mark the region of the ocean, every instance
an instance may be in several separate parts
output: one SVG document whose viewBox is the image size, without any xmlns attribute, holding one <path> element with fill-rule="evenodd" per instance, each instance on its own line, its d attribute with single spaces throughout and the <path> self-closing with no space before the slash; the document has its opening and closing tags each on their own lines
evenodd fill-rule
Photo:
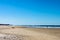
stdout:
<svg viewBox="0 0 60 40">
<path fill-rule="evenodd" d="M 60 28 L 60 25 L 21 25 L 19 26 L 30 28 Z"/>
</svg>

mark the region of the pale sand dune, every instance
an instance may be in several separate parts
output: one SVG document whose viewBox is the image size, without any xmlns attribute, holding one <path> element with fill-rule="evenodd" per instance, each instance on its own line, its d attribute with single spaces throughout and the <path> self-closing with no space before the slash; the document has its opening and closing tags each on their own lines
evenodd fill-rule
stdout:
<svg viewBox="0 0 60 40">
<path fill-rule="evenodd" d="M 12 28 L 14 29 L 10 28 L 6 28 L 8 29 L 2 29 L 1 28 L 0 33 L 5 34 L 11 34 L 20 35 L 24 37 L 24 40 L 60 40 L 60 29 L 42 29 L 30 28 Z"/>
</svg>

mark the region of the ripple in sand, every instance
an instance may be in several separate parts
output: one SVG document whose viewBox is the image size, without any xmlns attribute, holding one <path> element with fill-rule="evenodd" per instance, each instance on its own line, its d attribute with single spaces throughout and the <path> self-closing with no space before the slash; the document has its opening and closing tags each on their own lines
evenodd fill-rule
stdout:
<svg viewBox="0 0 60 40">
<path fill-rule="evenodd" d="M 25 39 L 21 36 L 11 35 L 0 34 L 0 40 L 22 40 Z"/>
</svg>

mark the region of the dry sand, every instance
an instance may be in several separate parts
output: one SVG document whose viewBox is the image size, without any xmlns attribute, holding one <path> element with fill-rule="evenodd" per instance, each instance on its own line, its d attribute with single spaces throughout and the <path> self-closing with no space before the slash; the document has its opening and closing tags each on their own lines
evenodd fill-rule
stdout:
<svg viewBox="0 0 60 40">
<path fill-rule="evenodd" d="M 0 28 L 0 34 L 2 34 L 2 35 L 0 35 L 1 36 L 4 35 L 3 40 L 60 40 L 60 29 L 48 29 L 46 28 L 46 29 L 39 29 L 39 28 L 22 28 L 22 27 L 20 27 L 18 28 L 17 26 L 16 28 L 11 28 L 10 26 L 9 28 L 6 27 L 6 28 Z M 7 36 L 5 36 L 6 34 Z M 13 37 L 11 37 L 12 35 Z M 8 39 L 7 39 L 8 36 Z M 9 35 L 11 35 L 9 36 Z M 14 35 L 16 35 L 14 36 Z M 4 38 L 5 37 L 5 39 Z M 10 38 L 11 37 L 11 38 Z M 0 39 L 1 39 L 1 38 Z"/>
</svg>

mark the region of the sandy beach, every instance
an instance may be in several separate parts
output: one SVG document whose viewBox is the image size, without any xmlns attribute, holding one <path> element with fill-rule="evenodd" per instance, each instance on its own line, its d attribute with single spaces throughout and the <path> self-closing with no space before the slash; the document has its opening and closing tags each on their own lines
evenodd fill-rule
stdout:
<svg viewBox="0 0 60 40">
<path fill-rule="evenodd" d="M 44 28 L 46 29 L 36 28 L 29 28 L 17 27 L 13 28 L 9 27 L 0 27 L 0 40 L 60 40 L 60 29 L 50 29 Z"/>
</svg>

